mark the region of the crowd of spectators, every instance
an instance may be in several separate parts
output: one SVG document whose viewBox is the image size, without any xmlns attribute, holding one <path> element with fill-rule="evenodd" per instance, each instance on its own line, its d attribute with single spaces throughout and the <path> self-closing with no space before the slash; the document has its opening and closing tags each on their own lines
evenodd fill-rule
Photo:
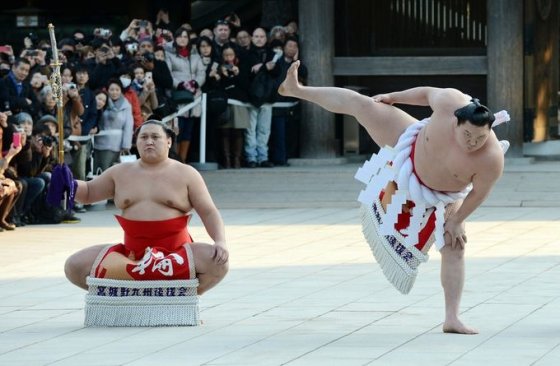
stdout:
<svg viewBox="0 0 560 366">
<path fill-rule="evenodd" d="M 80 221 L 75 214 L 87 211 L 83 206 L 76 205 L 73 212 L 47 205 L 45 198 L 52 168 L 57 162 L 59 145 L 64 149 L 64 163 L 69 165 L 76 178 L 86 180 L 135 154 L 134 130 L 147 119 L 163 119 L 203 93 L 207 93 L 207 161 L 217 161 L 222 169 L 284 166 L 292 153 L 286 137 L 298 116 L 298 107 L 273 108 L 271 103 L 294 101 L 278 95 L 277 90 L 291 63 L 299 59 L 299 46 L 296 21 L 268 29 L 261 28 L 245 29 L 237 15 L 233 14 L 217 21 L 212 28 L 195 30 L 187 23 L 175 27 L 170 23 L 168 11 L 161 9 L 153 22 L 143 19 L 135 19 L 120 33 L 101 27 L 88 34 L 80 30 L 62 36 L 57 33 L 63 98 L 63 142 L 58 139 L 57 104 L 50 81 L 52 56 L 50 40 L 37 38 L 32 34 L 25 38 L 21 47 L 7 45 L 0 48 L 0 231 L 11 230 L 24 225 Z M 188 164 L 192 156 L 191 142 L 199 144 L 197 131 L 202 110 L 199 105 L 169 121 L 176 134 L 171 154 L 173 158 Z M 307 71 L 302 63 L 300 70 L 301 81 L 305 82 Z"/>
</svg>

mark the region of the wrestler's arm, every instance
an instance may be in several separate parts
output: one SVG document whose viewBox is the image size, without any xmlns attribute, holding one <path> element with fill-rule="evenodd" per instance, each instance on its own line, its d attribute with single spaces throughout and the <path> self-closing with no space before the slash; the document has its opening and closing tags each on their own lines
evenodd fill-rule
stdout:
<svg viewBox="0 0 560 366">
<path fill-rule="evenodd" d="M 453 112 L 458 108 L 468 103 L 469 97 L 457 89 L 449 88 L 440 88 L 424 86 L 390 93 L 377 95 L 373 97 L 374 101 L 382 102 L 388 104 L 402 104 L 424 106 L 430 106 L 434 112 L 442 112 L 446 113 Z"/>
<path fill-rule="evenodd" d="M 219 264 L 227 263 L 228 255 L 225 234 L 225 227 L 221 216 L 211 197 L 206 185 L 200 173 L 190 166 L 184 166 L 188 171 L 189 176 L 188 193 L 189 199 L 193 207 L 200 217 L 208 234 L 214 241 L 217 248 L 216 255 L 216 259 Z"/>
<path fill-rule="evenodd" d="M 78 184 L 75 200 L 84 204 L 88 204 L 108 199 L 114 197 L 115 186 L 114 181 L 114 173 L 121 167 L 117 165 L 110 168 L 105 171 L 100 175 L 92 180 L 86 181 L 77 180 Z"/>
<path fill-rule="evenodd" d="M 463 202 L 459 209 L 449 217 L 445 224 L 445 231 L 450 234 L 452 242 L 453 247 L 456 242 L 464 248 L 465 241 L 463 236 L 465 233 L 463 224 L 467 217 L 469 216 L 483 203 L 490 193 L 493 187 L 502 174 L 504 161 L 503 155 L 500 151 L 495 154 L 495 158 L 489 161 L 473 176 L 472 185 L 472 189 Z"/>
</svg>

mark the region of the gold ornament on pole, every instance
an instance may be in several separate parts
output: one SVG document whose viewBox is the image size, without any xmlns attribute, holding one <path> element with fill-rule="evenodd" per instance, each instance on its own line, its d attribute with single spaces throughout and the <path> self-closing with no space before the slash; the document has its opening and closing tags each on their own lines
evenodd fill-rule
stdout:
<svg viewBox="0 0 560 366">
<path fill-rule="evenodd" d="M 54 28 L 55 28 L 53 24 L 49 24 L 48 27 L 52 51 L 52 63 L 51 61 L 52 72 L 50 78 L 50 83 L 53 95 L 57 103 L 58 143 L 58 164 L 64 164 L 64 129 L 63 108 L 64 104 L 63 99 L 63 93 L 61 75 L 60 70 L 61 64 L 58 57 L 58 52 Z"/>
</svg>

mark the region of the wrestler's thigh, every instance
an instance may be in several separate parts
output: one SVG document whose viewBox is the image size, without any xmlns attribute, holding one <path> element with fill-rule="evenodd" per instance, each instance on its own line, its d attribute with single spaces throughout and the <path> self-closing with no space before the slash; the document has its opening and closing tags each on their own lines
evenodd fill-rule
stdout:
<svg viewBox="0 0 560 366">
<path fill-rule="evenodd" d="M 85 248 L 71 255 L 67 260 L 64 268 L 68 271 L 74 272 L 76 271 L 85 272 L 89 273 L 95 260 L 102 249 L 108 245 L 106 244 L 102 245 L 97 245 Z"/>
<path fill-rule="evenodd" d="M 374 102 L 372 98 L 368 98 L 364 106 L 355 116 L 359 122 L 367 131 L 370 136 L 378 146 L 383 147 L 387 145 L 394 146 L 405 129 L 417 121 L 414 117 L 396 107 L 382 103 Z"/>
<path fill-rule="evenodd" d="M 455 202 L 447 205 L 445 208 L 445 212 L 444 217 L 445 221 L 458 211 L 461 206 L 463 202 L 463 200 L 459 200 Z"/>
<path fill-rule="evenodd" d="M 446 206 L 445 209 L 444 219 L 445 221 L 455 213 L 458 211 L 461 206 L 463 202 L 463 200 L 459 200 Z M 445 246 L 450 246 L 451 242 L 451 237 L 447 231 L 444 235 Z"/>
<path fill-rule="evenodd" d="M 216 265 L 213 260 L 213 257 L 215 253 L 215 249 L 213 245 L 202 243 L 193 243 L 189 244 L 192 250 L 194 258 L 195 265 L 195 269 L 197 274 L 202 274 L 210 272 Z"/>
</svg>

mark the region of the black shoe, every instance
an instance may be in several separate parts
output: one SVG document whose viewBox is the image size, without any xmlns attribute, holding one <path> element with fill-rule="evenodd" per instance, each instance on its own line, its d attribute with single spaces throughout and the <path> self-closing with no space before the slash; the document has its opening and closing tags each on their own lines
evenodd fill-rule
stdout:
<svg viewBox="0 0 560 366">
<path fill-rule="evenodd" d="M 86 208 L 82 205 L 75 205 L 73 209 L 76 213 L 83 213 L 87 212 Z"/>
<path fill-rule="evenodd" d="M 75 216 L 74 213 L 69 213 L 71 214 L 66 213 L 62 221 L 62 223 L 70 223 L 68 224 L 80 223 L 81 221 L 81 219 Z"/>
<path fill-rule="evenodd" d="M 250 168 L 255 168 L 257 167 L 257 163 L 253 161 L 249 161 L 251 162 L 247 162 L 247 167 Z"/>
<path fill-rule="evenodd" d="M 17 227 L 21 227 L 26 225 L 21 219 L 19 216 L 14 216 L 12 222 L 13 220 L 13 222 L 16 226 Z"/>
<path fill-rule="evenodd" d="M 33 224 L 34 222 L 34 217 L 30 214 L 29 214 L 22 216 L 20 219 L 23 224 L 23 226 Z"/>
<path fill-rule="evenodd" d="M 261 167 L 266 168 L 270 168 L 274 167 L 274 164 L 271 162 L 267 160 L 263 161 L 258 165 Z"/>
</svg>

